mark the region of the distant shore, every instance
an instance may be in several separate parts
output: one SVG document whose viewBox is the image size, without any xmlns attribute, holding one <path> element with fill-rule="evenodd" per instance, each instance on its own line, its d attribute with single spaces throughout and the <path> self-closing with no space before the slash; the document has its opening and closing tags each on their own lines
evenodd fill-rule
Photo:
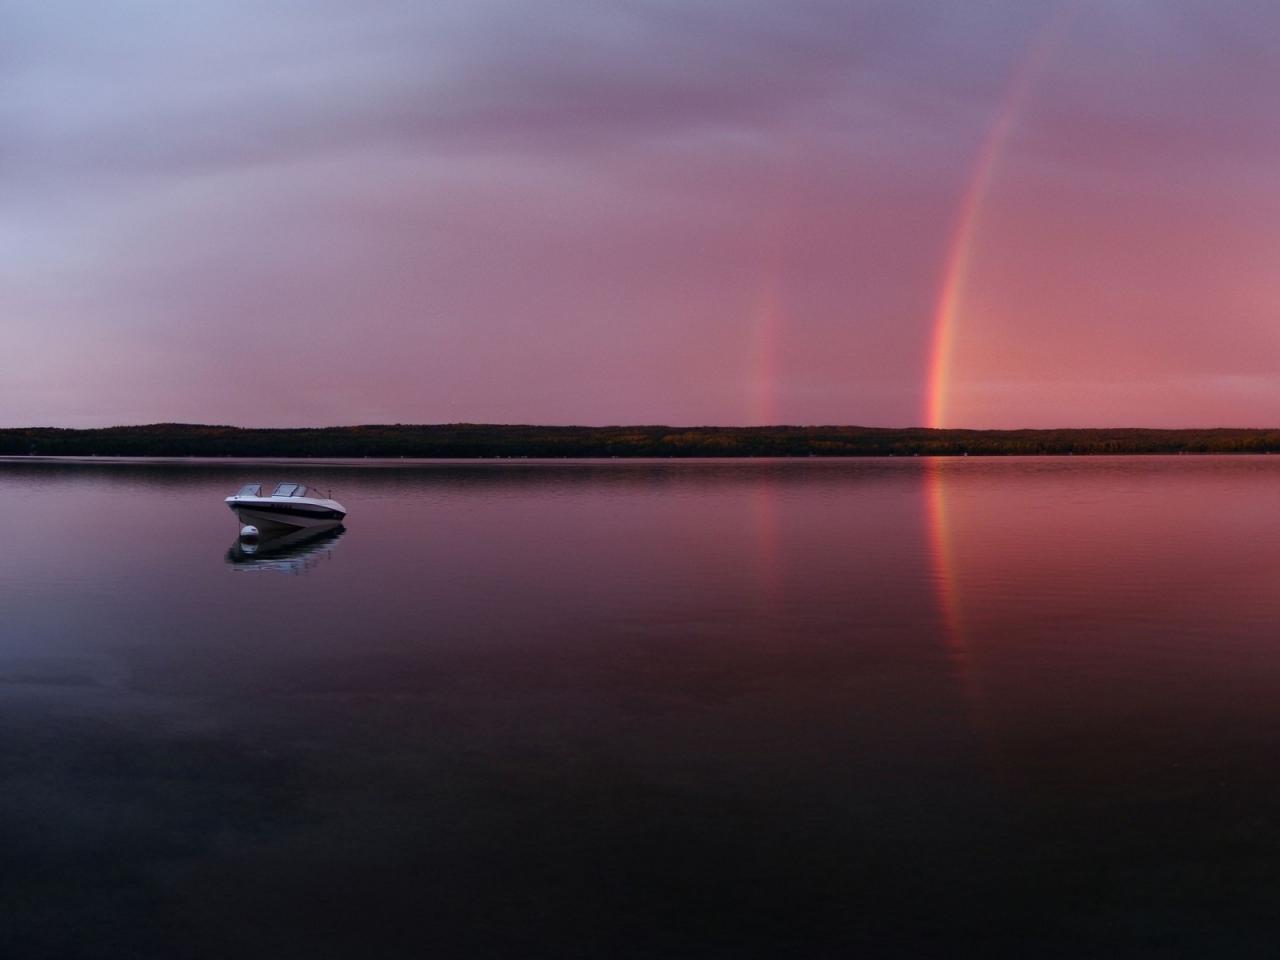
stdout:
<svg viewBox="0 0 1280 960">
<path fill-rule="evenodd" d="M 1157 429 L 1133 428 L 1012 430 L 978 430 L 836 426 L 715 427 L 623 426 L 598 427 L 461 424 L 419 425 L 375 425 L 311 428 L 248 428 L 173 423 L 96 429 L 0 428 L 0 456 L 328 458 L 492 458 L 497 457 L 576 458 L 958 456 L 1261 453 L 1280 452 L 1280 429 Z"/>
</svg>

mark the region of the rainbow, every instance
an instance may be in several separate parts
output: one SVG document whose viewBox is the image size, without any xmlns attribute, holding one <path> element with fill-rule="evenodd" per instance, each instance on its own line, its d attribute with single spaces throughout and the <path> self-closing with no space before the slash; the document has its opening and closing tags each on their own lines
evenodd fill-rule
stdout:
<svg viewBox="0 0 1280 960">
<path fill-rule="evenodd" d="M 948 426 L 948 404 L 961 304 L 966 287 L 981 211 L 990 189 L 994 174 L 1039 73 L 1063 35 L 1077 0 L 1065 0 L 1058 5 L 1036 35 L 1013 75 L 974 161 L 968 183 L 958 208 L 946 254 L 933 316 L 924 417 L 927 426 L 938 429 Z"/>
<path fill-rule="evenodd" d="M 765 281 L 756 299 L 751 320 L 750 350 L 752 367 L 751 390 L 751 420 L 757 425 L 763 426 L 777 423 L 779 417 L 777 387 L 779 377 L 778 355 L 784 311 L 781 289 L 781 269 L 773 268 L 765 272 Z"/>
</svg>

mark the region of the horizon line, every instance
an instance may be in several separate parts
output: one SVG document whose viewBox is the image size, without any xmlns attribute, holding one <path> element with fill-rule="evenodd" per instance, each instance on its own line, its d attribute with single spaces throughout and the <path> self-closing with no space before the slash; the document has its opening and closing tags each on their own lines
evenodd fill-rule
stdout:
<svg viewBox="0 0 1280 960">
<path fill-rule="evenodd" d="M 832 422 L 820 423 L 731 424 L 693 423 L 688 424 L 647 422 L 596 424 L 463 421 L 413 422 L 399 421 L 297 426 L 245 426 L 227 423 L 209 423 L 178 421 L 155 421 L 144 423 L 125 423 L 91 427 L 46 425 L 0 426 L 0 432 L 52 430 L 83 432 L 137 429 L 186 428 L 251 431 L 354 430 L 378 428 L 432 428 L 455 427 L 598 430 L 625 429 L 729 430 L 741 431 L 834 429 L 851 430 L 990 433 L 1140 431 L 1157 432 L 1280 431 L 1280 425 L 1256 426 L 1227 425 L 1162 427 L 1133 424 L 1105 426 L 1065 426 L 974 427 L 962 426 L 939 427 L 924 425 L 890 426 Z"/>
</svg>

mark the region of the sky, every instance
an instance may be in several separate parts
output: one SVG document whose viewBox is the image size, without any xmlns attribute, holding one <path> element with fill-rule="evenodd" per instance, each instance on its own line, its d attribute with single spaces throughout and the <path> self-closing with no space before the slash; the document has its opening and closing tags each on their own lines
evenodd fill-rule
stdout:
<svg viewBox="0 0 1280 960">
<path fill-rule="evenodd" d="M 85 426 L 172 421 L 271 426 L 412 422 L 929 425 L 983 427 L 1280 425 L 1280 57 L 1280 5 L 1239 0 L 680 0 L 186 1 L 0 0 L 0 426 Z"/>
</svg>

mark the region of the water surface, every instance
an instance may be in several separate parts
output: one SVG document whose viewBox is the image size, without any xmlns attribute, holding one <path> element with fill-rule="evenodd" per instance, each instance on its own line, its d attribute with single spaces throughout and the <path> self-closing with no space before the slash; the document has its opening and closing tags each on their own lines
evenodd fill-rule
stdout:
<svg viewBox="0 0 1280 960">
<path fill-rule="evenodd" d="M 436 464 L 0 463 L 0 907 L 0 953 L 16 957 L 705 957 L 1270 955 L 1280 900 L 1280 594 L 1280 457 L 441 463 Z M 345 531 L 248 556 L 220 499 L 247 481 L 311 480 L 350 508 Z"/>
</svg>

